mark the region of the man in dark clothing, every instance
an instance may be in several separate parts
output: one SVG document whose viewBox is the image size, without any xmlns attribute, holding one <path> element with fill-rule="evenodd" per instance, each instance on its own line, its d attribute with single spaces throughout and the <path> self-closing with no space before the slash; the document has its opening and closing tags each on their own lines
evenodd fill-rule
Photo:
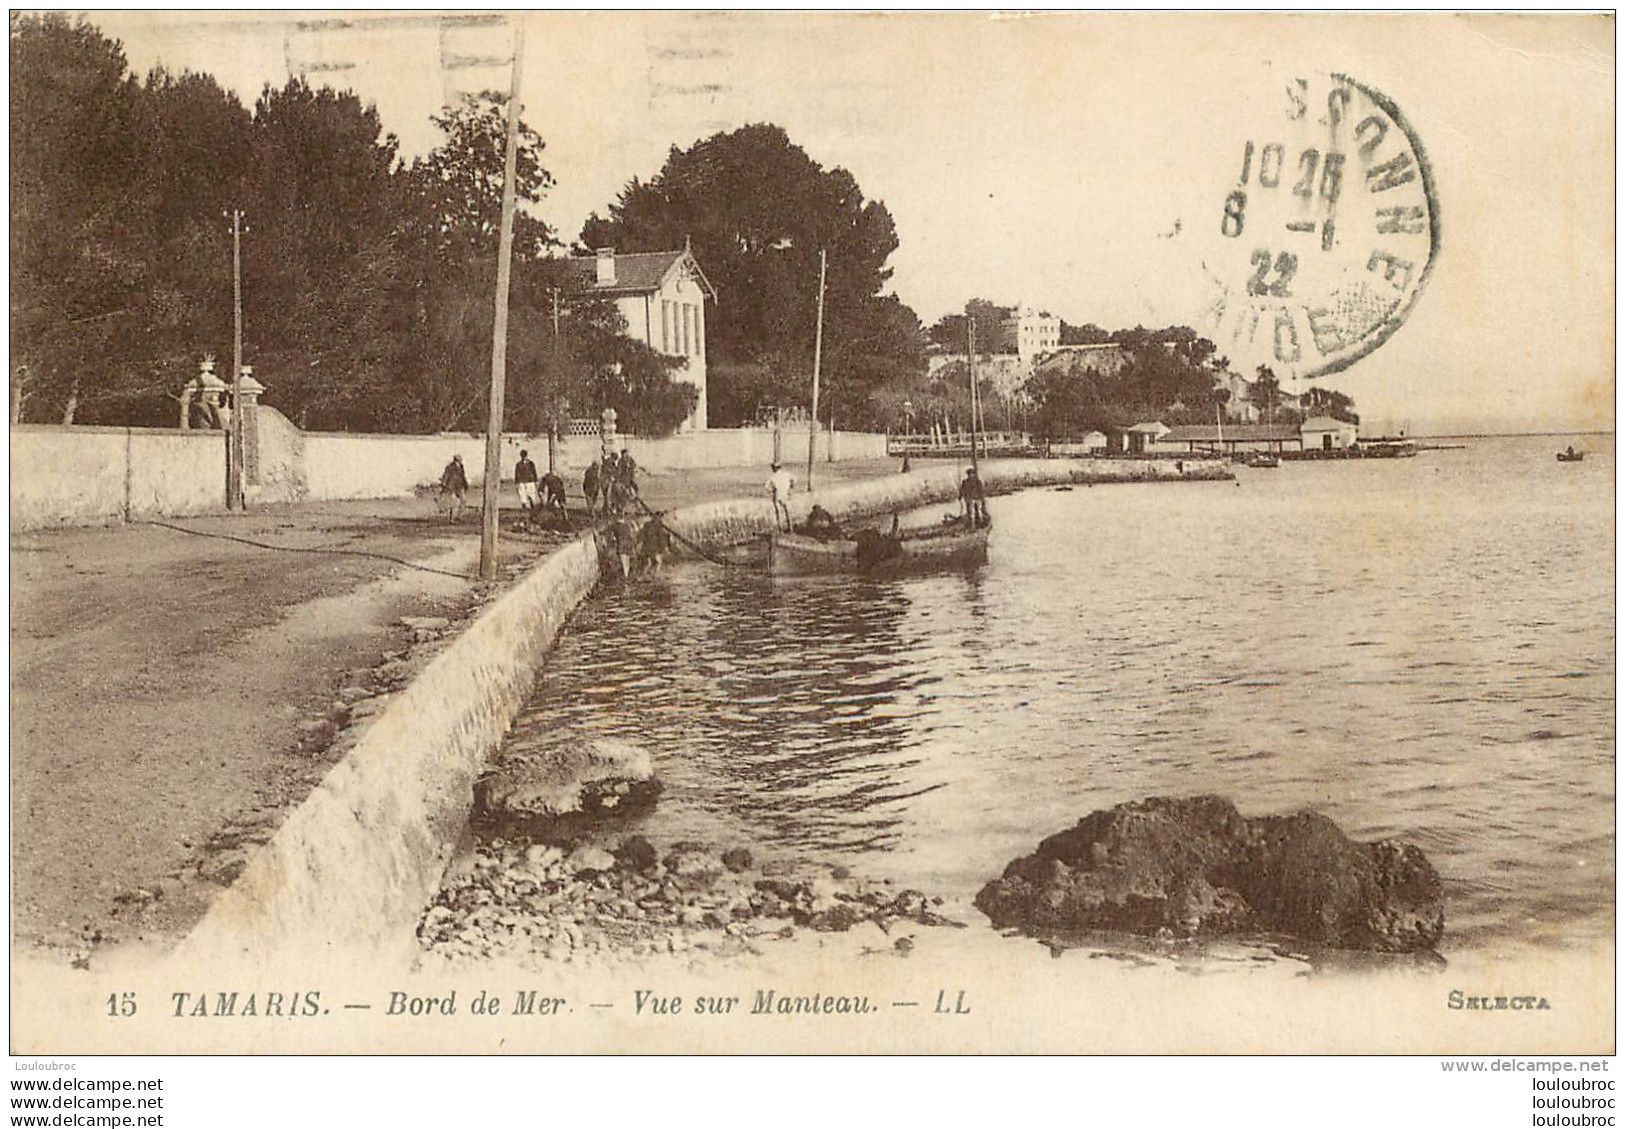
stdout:
<svg viewBox="0 0 1625 1129">
<path fill-rule="evenodd" d="M 443 494 L 448 501 L 451 515 L 451 519 L 454 523 L 459 519 L 468 487 L 468 482 L 462 460 L 460 455 L 454 455 L 443 471 L 440 482 Z"/>
<path fill-rule="evenodd" d="M 528 455 L 528 451 L 521 449 L 515 471 L 515 480 L 520 506 L 529 515 L 533 515 L 539 507 L 540 501 L 538 494 L 538 474 L 536 466 Z"/>
<path fill-rule="evenodd" d="M 541 483 L 543 495 L 542 504 L 545 508 L 563 511 L 566 507 L 565 485 L 561 477 L 551 469 L 546 475 L 541 478 Z"/>
<path fill-rule="evenodd" d="M 618 453 L 611 452 L 604 457 L 600 478 L 600 487 L 606 515 L 610 514 L 619 515 L 621 508 L 620 467 Z"/>
<path fill-rule="evenodd" d="M 985 493 L 976 470 L 972 468 L 967 470 L 959 491 L 967 523 L 970 528 L 979 528 L 986 523 L 987 517 Z"/>
<path fill-rule="evenodd" d="M 670 533 L 664 524 L 662 514 L 656 513 L 643 526 L 638 535 L 638 558 L 642 563 L 643 571 L 654 571 L 660 567 L 666 554 L 670 550 L 672 538 Z"/>
<path fill-rule="evenodd" d="M 619 463 L 619 481 L 623 491 L 623 498 L 628 501 L 637 497 L 636 471 L 637 465 L 630 450 L 622 452 Z"/>
<path fill-rule="evenodd" d="M 832 515 L 820 505 L 814 504 L 803 527 L 805 533 L 820 540 L 828 540 L 838 535 L 839 529 Z"/>
<path fill-rule="evenodd" d="M 590 518 L 595 512 L 601 485 L 601 477 L 600 464 L 595 461 L 587 467 L 583 479 L 583 487 L 587 512 Z"/>
</svg>

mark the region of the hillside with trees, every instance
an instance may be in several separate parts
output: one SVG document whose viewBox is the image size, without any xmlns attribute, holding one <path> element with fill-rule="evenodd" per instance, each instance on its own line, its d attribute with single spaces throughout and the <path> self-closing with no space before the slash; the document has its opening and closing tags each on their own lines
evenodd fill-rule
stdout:
<svg viewBox="0 0 1625 1129">
<path fill-rule="evenodd" d="M 264 399 L 307 428 L 413 432 L 484 428 L 507 104 L 499 93 L 467 97 L 435 118 L 446 138 L 431 153 L 407 164 L 371 105 L 297 79 L 263 90 L 251 111 L 205 74 L 131 74 L 119 44 L 66 15 L 11 15 L 11 419 L 16 422 L 173 425 L 178 394 L 205 352 L 229 362 L 232 328 L 232 209 L 243 210 L 244 357 L 268 387 Z M 585 416 L 614 405 L 627 428 L 659 434 L 678 425 L 693 405 L 694 389 L 669 377 L 675 362 L 623 336 L 619 315 L 605 302 L 565 308 L 555 339 L 552 292 L 561 279 L 556 236 L 536 214 L 552 184 L 541 136 L 524 126 L 519 145 L 506 426 L 536 429 L 562 411 Z"/>
</svg>

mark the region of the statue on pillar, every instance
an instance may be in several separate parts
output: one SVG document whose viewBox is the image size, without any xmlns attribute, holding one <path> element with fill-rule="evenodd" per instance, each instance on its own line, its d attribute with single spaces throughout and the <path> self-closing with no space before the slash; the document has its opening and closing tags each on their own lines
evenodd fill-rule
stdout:
<svg viewBox="0 0 1625 1129">
<path fill-rule="evenodd" d="M 228 386 L 214 374 L 215 363 L 212 356 L 208 356 L 201 362 L 199 375 L 196 379 L 196 399 L 190 402 L 195 409 L 192 425 L 204 429 L 219 429 L 225 426 L 222 415 L 223 395 Z"/>
</svg>

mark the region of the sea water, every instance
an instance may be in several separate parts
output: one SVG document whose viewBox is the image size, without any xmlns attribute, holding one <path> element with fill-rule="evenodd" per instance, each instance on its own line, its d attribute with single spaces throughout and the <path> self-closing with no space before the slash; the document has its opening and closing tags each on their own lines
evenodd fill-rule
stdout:
<svg viewBox="0 0 1625 1129">
<path fill-rule="evenodd" d="M 1395 837 L 1421 845 L 1445 879 L 1448 947 L 1588 943 L 1612 934 L 1614 789 L 1613 437 L 1462 439 L 1466 449 L 1427 451 L 1412 459 L 1298 463 L 1237 471 L 1237 482 L 1135 484 L 1036 490 L 996 499 L 988 564 L 973 573 L 876 580 L 845 577 L 790 580 L 687 562 L 589 600 L 562 636 L 512 742 L 609 733 L 652 749 L 666 792 L 635 829 L 661 843 L 683 838 L 828 858 L 932 892 L 968 898 L 1012 858 L 1091 811 L 1148 795 L 1224 794 L 1248 815 L 1318 809 L 1359 840 Z M 1583 464 L 1557 464 L 1554 453 L 1571 443 L 1589 452 Z"/>
</svg>

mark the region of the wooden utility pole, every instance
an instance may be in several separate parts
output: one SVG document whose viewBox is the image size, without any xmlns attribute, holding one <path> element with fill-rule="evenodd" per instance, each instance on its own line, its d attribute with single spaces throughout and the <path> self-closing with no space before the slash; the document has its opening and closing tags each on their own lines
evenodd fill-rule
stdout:
<svg viewBox="0 0 1625 1129">
<path fill-rule="evenodd" d="M 826 250 L 820 249 L 820 272 L 815 345 L 815 358 L 810 415 L 806 489 L 810 491 L 812 486 L 818 416 L 818 407 L 825 283 L 826 275 Z"/>
<path fill-rule="evenodd" d="M 243 453 L 242 340 L 241 247 L 241 210 L 234 208 L 232 213 L 233 252 L 234 320 L 232 399 L 231 423 L 228 439 L 228 476 L 227 505 L 229 510 L 242 511 L 246 509 L 244 494 Z"/>
<path fill-rule="evenodd" d="M 552 377 L 553 387 L 548 399 L 548 462 L 550 475 L 556 473 L 556 446 L 559 423 L 559 388 L 563 378 L 560 332 L 560 289 L 554 286 L 551 290 L 553 321 L 553 370 Z"/>
<path fill-rule="evenodd" d="M 486 441 L 483 495 L 483 516 L 480 558 L 480 577 L 485 580 L 496 579 L 501 475 L 501 443 L 504 415 L 507 327 L 515 201 L 516 158 L 524 31 L 523 22 L 518 22 L 515 31 L 507 121 L 502 204 L 497 269 L 491 372 Z"/>
<path fill-rule="evenodd" d="M 967 319 L 968 347 L 967 356 L 970 384 L 970 411 L 971 419 L 970 448 L 972 469 L 978 468 L 977 436 L 977 387 L 975 317 L 967 305 Z"/>
</svg>

